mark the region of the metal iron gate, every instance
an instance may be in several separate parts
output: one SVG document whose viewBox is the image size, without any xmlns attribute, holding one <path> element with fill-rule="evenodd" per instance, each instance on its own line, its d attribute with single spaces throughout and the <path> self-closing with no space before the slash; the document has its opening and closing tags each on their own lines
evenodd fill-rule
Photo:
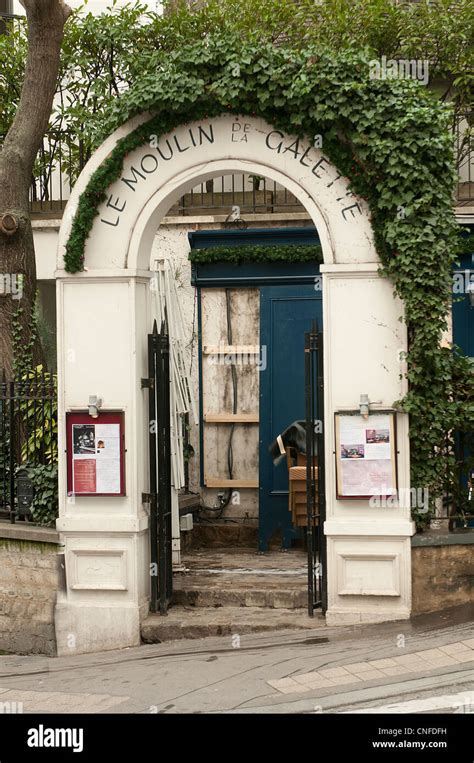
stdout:
<svg viewBox="0 0 474 763">
<path fill-rule="evenodd" d="M 165 615 L 171 602 L 173 590 L 172 571 L 172 518 L 171 483 L 170 405 L 169 339 L 164 322 L 159 333 L 155 319 L 152 334 L 148 334 L 148 378 L 142 380 L 142 386 L 149 389 L 149 453 L 150 473 L 149 477 L 150 493 L 143 496 L 143 502 L 148 502 L 150 506 L 150 525 L 151 597 L 150 610 Z"/>
<path fill-rule="evenodd" d="M 305 383 L 306 415 L 306 453 L 307 457 L 306 474 L 307 520 L 308 589 L 308 614 L 313 617 L 315 608 L 320 608 L 324 615 L 327 609 L 326 546 L 324 533 L 325 509 L 325 496 L 324 411 L 323 341 L 322 332 L 318 330 L 317 322 L 313 321 L 311 331 L 305 334 Z"/>
<path fill-rule="evenodd" d="M 7 381 L 3 371 L 0 380 L 0 518 L 8 517 L 13 524 L 18 518 L 31 520 L 31 511 L 34 495 L 34 484 L 40 477 L 43 492 L 46 486 L 46 478 L 50 482 L 51 494 L 49 501 L 53 506 L 57 501 L 57 436 L 57 395 L 55 374 L 39 366 L 34 369 L 13 380 Z"/>
</svg>

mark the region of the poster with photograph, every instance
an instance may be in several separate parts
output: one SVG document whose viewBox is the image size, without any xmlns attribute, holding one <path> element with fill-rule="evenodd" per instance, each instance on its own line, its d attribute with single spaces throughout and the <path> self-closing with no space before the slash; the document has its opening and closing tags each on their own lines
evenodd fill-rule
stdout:
<svg viewBox="0 0 474 763">
<path fill-rule="evenodd" d="M 72 424 L 68 440 L 70 452 L 69 456 L 70 462 L 68 472 L 68 491 L 78 495 L 122 495 L 121 428 L 120 421 L 102 421 L 106 416 L 101 416 L 101 423 L 84 423 L 80 421 Z M 79 414 L 69 414 L 76 419 L 85 418 Z M 107 419 L 120 417 L 108 414 Z"/>
<path fill-rule="evenodd" d="M 380 496 L 396 495 L 397 489 L 395 437 L 395 415 L 392 411 L 370 414 L 368 418 L 362 417 L 359 412 L 349 413 L 341 413 L 335 415 L 337 498 L 369 498 L 375 495 Z"/>
<path fill-rule="evenodd" d="M 74 456 L 87 456 L 95 453 L 95 444 L 94 425 L 81 425 L 83 424 L 73 426 L 73 448 Z"/>
</svg>

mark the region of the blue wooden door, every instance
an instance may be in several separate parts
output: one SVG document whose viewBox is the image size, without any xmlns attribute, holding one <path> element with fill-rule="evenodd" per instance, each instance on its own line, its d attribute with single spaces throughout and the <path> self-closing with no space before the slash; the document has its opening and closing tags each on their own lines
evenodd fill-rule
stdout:
<svg viewBox="0 0 474 763">
<path fill-rule="evenodd" d="M 260 373 L 259 501 L 259 547 L 262 552 L 267 550 L 269 540 L 277 530 L 281 530 L 283 547 L 288 548 L 296 534 L 291 523 L 291 514 L 288 509 L 288 477 L 286 459 L 282 460 L 278 466 L 274 466 L 268 448 L 277 436 L 293 421 L 305 418 L 304 336 L 311 328 L 312 321 L 316 319 L 322 328 L 322 310 L 321 291 L 316 291 L 312 284 L 260 287 L 260 340 L 262 352 L 266 352 L 266 366 Z"/>
<path fill-rule="evenodd" d="M 456 269 L 455 274 L 455 279 L 453 283 L 453 303 L 452 308 L 453 330 L 453 340 L 455 344 L 459 346 L 465 355 L 474 359 L 474 309 L 471 305 L 467 289 L 472 282 L 472 275 L 474 268 L 474 254 L 462 258 L 461 267 Z"/>
</svg>

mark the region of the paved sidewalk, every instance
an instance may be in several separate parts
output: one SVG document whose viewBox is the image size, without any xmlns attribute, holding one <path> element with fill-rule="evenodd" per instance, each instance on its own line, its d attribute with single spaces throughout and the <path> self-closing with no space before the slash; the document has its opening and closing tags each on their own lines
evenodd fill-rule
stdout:
<svg viewBox="0 0 474 763">
<path fill-rule="evenodd" d="M 340 685 L 346 685 L 378 679 L 383 679 L 387 676 L 405 676 L 411 674 L 424 674 L 428 671 L 447 666 L 474 662 L 474 638 L 465 641 L 451 643 L 435 648 L 399 655 L 395 654 L 393 657 L 361 662 L 304 673 L 267 682 L 283 694 L 301 692 Z"/>
<path fill-rule="evenodd" d="M 312 632 L 293 631 L 243 635 L 235 633 L 225 637 L 147 645 L 137 648 L 96 654 L 56 658 L 0 656 L 0 703 L 22 703 L 22 712 L 109 713 L 210 713 L 363 712 L 392 707 L 394 712 L 407 712 L 411 702 L 419 703 L 419 712 L 474 712 L 474 624 L 465 621 L 467 612 L 463 610 L 407 622 L 338 628 L 320 628 Z"/>
</svg>

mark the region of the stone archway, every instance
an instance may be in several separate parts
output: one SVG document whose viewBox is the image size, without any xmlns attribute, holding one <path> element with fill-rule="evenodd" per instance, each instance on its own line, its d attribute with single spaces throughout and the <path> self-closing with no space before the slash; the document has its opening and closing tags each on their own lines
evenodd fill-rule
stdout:
<svg viewBox="0 0 474 763">
<path fill-rule="evenodd" d="M 347 181 L 317 147 L 273 128 L 260 119 L 228 115 L 182 126 L 163 137 L 137 149 L 126 157 L 121 177 L 109 189 L 85 246 L 85 271 L 71 275 L 64 270 L 63 257 L 77 203 L 90 178 L 119 139 L 131 132 L 146 116 L 131 121 L 112 134 L 95 153 L 78 180 L 66 209 L 59 239 L 57 282 L 59 337 L 58 341 L 60 516 L 57 524 L 65 543 L 67 589 L 56 606 L 57 641 L 59 654 L 123 647 L 139 643 L 140 621 L 147 612 L 148 568 L 147 516 L 140 497 L 147 490 L 146 403 L 139 379 L 146 375 L 146 338 L 150 317 L 149 260 L 154 235 L 165 213 L 179 196 L 200 182 L 225 173 L 242 172 L 265 175 L 287 187 L 307 209 L 319 233 L 324 257 L 323 276 L 327 510 L 325 528 L 328 544 L 328 623 L 369 622 L 408 618 L 410 611 L 411 582 L 410 537 L 413 533 L 409 507 L 372 508 L 367 501 L 347 502 L 335 499 L 334 411 L 357 408 L 361 394 L 367 393 L 375 408 L 388 408 L 405 392 L 399 353 L 406 348 L 405 327 L 398 321 L 403 309 L 389 282 L 378 275 L 378 263 L 367 206 L 350 192 Z M 104 409 L 125 411 L 127 496 L 121 497 L 77 497 L 73 503 L 66 495 L 65 412 L 84 409 L 93 393 L 102 398 Z M 398 486 L 409 488 L 408 417 L 398 416 Z"/>
</svg>

